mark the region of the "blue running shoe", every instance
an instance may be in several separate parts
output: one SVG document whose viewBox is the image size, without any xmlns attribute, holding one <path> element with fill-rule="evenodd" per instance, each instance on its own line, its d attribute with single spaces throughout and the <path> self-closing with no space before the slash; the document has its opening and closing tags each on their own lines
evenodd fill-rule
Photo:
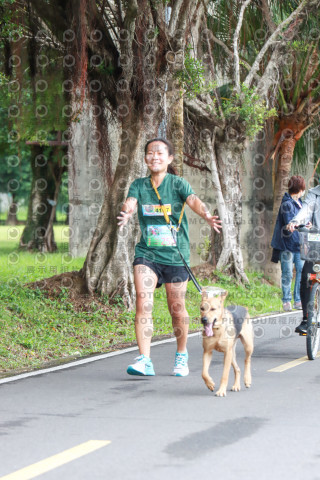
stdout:
<svg viewBox="0 0 320 480">
<path fill-rule="evenodd" d="M 176 376 L 183 377 L 188 375 L 189 374 L 188 361 L 188 354 L 187 352 L 183 353 L 180 353 L 176 352 L 174 369 L 173 370 L 173 375 Z"/>
<path fill-rule="evenodd" d="M 155 374 L 154 368 L 151 359 L 143 355 L 139 356 L 135 358 L 135 363 L 131 365 L 129 365 L 127 369 L 127 373 L 130 375 L 147 376 L 154 376 Z"/>
</svg>

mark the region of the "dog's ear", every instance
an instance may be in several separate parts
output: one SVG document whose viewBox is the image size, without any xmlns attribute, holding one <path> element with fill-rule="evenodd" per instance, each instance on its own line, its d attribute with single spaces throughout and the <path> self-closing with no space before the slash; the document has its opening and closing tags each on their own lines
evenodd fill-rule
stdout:
<svg viewBox="0 0 320 480">
<path fill-rule="evenodd" d="M 223 300 L 227 297 L 228 293 L 228 291 L 225 291 L 221 293 L 221 296 Z"/>
</svg>

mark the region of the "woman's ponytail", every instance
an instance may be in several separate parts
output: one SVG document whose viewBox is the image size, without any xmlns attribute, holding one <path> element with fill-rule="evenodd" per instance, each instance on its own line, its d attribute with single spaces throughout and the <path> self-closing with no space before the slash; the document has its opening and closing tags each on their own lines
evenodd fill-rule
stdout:
<svg viewBox="0 0 320 480">
<path fill-rule="evenodd" d="M 167 168 L 167 172 L 174 175 L 178 175 L 178 172 L 175 167 L 171 164 L 169 164 Z"/>
</svg>

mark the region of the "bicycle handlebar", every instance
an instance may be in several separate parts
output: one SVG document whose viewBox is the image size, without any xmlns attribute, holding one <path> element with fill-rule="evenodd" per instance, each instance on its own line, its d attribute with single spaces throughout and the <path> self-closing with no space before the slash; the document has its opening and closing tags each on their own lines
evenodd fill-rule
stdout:
<svg viewBox="0 0 320 480">
<path fill-rule="evenodd" d="M 300 232 L 318 233 L 320 233 L 320 229 L 317 228 L 313 226 L 309 227 L 308 227 L 304 224 L 294 225 L 294 229 L 299 231 Z"/>
</svg>

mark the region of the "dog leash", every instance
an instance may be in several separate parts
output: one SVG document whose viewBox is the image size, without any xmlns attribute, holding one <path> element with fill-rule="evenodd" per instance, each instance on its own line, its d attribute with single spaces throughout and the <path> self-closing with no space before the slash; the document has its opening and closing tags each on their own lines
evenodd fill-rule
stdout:
<svg viewBox="0 0 320 480">
<path fill-rule="evenodd" d="M 156 194 L 163 213 L 165 219 L 168 227 L 171 232 L 173 238 L 178 251 L 181 258 L 184 264 L 184 265 L 188 272 L 190 277 L 198 291 L 202 294 L 202 289 L 184 258 L 179 248 L 177 241 L 177 234 L 180 228 L 186 203 L 184 201 L 177 227 L 174 226 L 169 218 L 168 214 L 157 189 L 151 177 L 150 180 L 151 184 Z"/>
</svg>

